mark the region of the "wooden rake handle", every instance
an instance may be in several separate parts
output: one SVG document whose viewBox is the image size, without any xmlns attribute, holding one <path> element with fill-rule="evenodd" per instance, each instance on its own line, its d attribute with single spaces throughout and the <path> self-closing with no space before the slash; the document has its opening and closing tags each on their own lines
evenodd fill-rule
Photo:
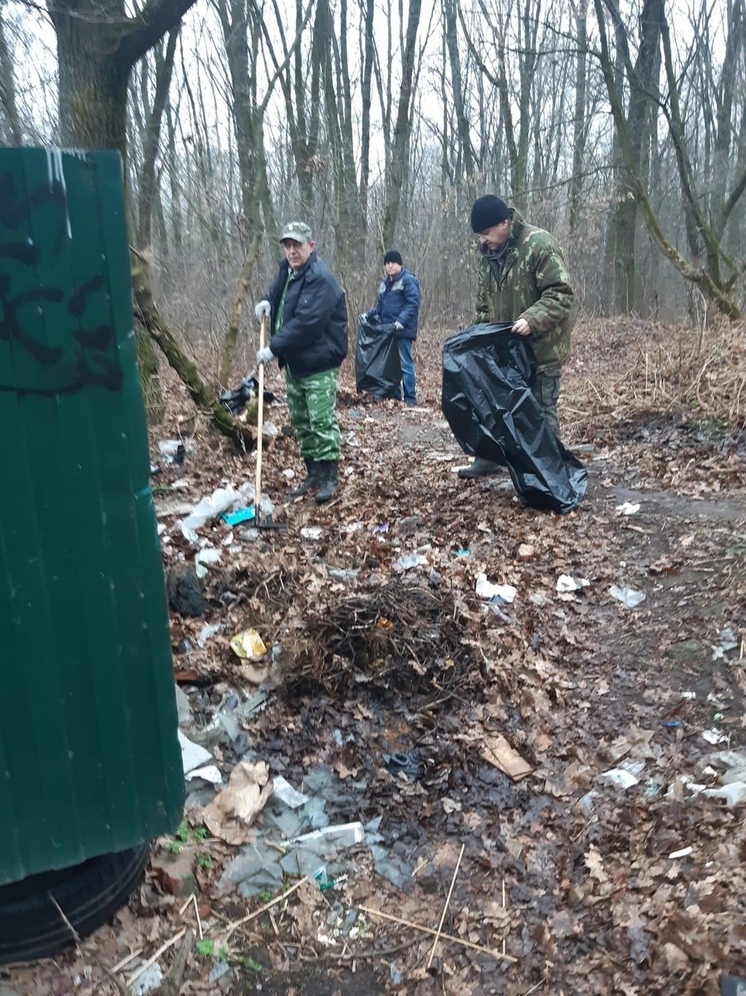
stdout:
<svg viewBox="0 0 746 996">
<path fill-rule="evenodd" d="M 255 521 L 259 520 L 261 505 L 261 490 L 263 443 L 264 392 L 264 386 L 265 364 L 259 364 L 258 375 L 257 423 L 256 460 L 255 485 Z M 265 345 L 266 326 L 267 318 L 263 315 L 260 322 L 260 350 L 264 349 Z"/>
</svg>

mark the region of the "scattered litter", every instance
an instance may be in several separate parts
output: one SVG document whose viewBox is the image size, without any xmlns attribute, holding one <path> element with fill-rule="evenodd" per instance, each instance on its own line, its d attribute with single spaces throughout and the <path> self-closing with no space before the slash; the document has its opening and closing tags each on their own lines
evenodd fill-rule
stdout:
<svg viewBox="0 0 746 996">
<path fill-rule="evenodd" d="M 607 781 L 625 790 L 637 784 L 639 780 L 636 776 L 629 771 L 623 768 L 614 768 L 602 773 L 598 777 L 599 780 Z"/>
<path fill-rule="evenodd" d="M 728 652 L 738 649 L 739 643 L 734 632 L 731 627 L 726 627 L 719 633 L 719 643 L 713 646 L 713 652 L 712 659 L 715 660 L 723 659 Z"/>
<path fill-rule="evenodd" d="M 253 629 L 246 629 L 234 635 L 230 641 L 230 646 L 236 655 L 244 661 L 249 660 L 254 661 L 259 660 L 266 654 L 267 649 L 257 631 Z"/>
<path fill-rule="evenodd" d="M 203 809 L 202 818 L 211 833 L 230 844 L 235 845 L 245 843 L 249 835 L 249 829 L 256 815 L 261 812 L 272 793 L 272 783 L 269 778 L 269 769 L 265 762 L 240 761 L 231 773 L 228 786 L 220 792 L 210 804 Z"/>
<path fill-rule="evenodd" d="M 359 573 L 359 569 L 357 568 L 344 569 L 340 568 L 329 567 L 327 571 L 329 578 L 334 581 L 340 581 L 344 582 L 355 579 Z"/>
<path fill-rule="evenodd" d="M 615 511 L 618 515 L 629 516 L 638 513 L 641 507 L 640 503 L 634 503 L 627 501 L 615 507 Z"/>
<path fill-rule="evenodd" d="M 327 826 L 293 838 L 288 843 L 293 845 L 322 839 L 328 841 L 332 841 L 338 846 L 346 847 L 363 842 L 365 838 L 365 831 L 361 822 L 356 821 L 350 823 Z"/>
<path fill-rule="evenodd" d="M 729 808 L 731 808 L 746 801 L 746 781 L 735 781 L 716 789 L 706 789 L 702 794 L 708 797 L 719 798 L 723 800 Z"/>
<path fill-rule="evenodd" d="M 485 735 L 484 744 L 480 752 L 481 757 L 490 764 L 502 771 L 515 781 L 521 780 L 532 773 L 533 769 L 509 743 L 501 733 L 492 735 Z"/>
<path fill-rule="evenodd" d="M 737 751 L 722 751 L 710 755 L 708 759 L 711 764 L 719 768 L 725 769 L 725 773 L 722 777 L 723 783 L 739 780 L 746 780 L 746 753 Z"/>
<path fill-rule="evenodd" d="M 200 648 L 204 648 L 207 640 L 223 630 L 224 626 L 220 623 L 214 624 L 207 624 L 203 626 L 197 638 L 197 643 Z"/>
<path fill-rule="evenodd" d="M 195 563 L 195 572 L 198 578 L 203 579 L 208 574 L 208 566 L 219 563 L 221 559 L 221 553 L 218 549 L 211 547 L 205 547 L 196 554 L 194 559 Z"/>
<path fill-rule="evenodd" d="M 287 468 L 282 471 L 283 476 L 288 480 L 293 480 L 295 476 L 295 471 L 291 468 Z"/>
<path fill-rule="evenodd" d="M 226 961 L 221 959 L 217 961 L 208 974 L 208 983 L 213 984 L 229 973 L 231 965 Z"/>
<path fill-rule="evenodd" d="M 681 858 L 686 857 L 693 853 L 693 846 L 687 846 L 687 847 L 671 852 L 668 856 L 669 860 L 673 860 Z"/>
<path fill-rule="evenodd" d="M 512 603 L 517 593 L 517 589 L 513 586 L 508 584 L 501 585 L 492 583 L 488 581 L 484 573 L 478 573 L 476 580 L 476 593 L 478 597 L 488 600 L 495 598 L 506 604 Z"/>
<path fill-rule="evenodd" d="M 428 560 L 424 555 L 419 553 L 410 553 L 412 554 L 403 555 L 391 564 L 392 569 L 401 572 L 409 570 L 419 566 L 428 565 Z"/>
<path fill-rule="evenodd" d="M 186 449 L 183 443 L 179 440 L 162 440 L 158 442 L 158 449 L 164 463 L 182 464 L 186 453 Z"/>
<path fill-rule="evenodd" d="M 182 756 L 182 762 L 184 773 L 187 774 L 196 768 L 200 767 L 213 760 L 212 755 L 202 746 L 191 741 L 179 730 L 178 735 Z"/>
<path fill-rule="evenodd" d="M 129 991 L 135 996 L 142 996 L 158 988 L 163 980 L 164 976 L 159 964 L 156 962 L 143 971 L 129 987 Z"/>
<path fill-rule="evenodd" d="M 212 764 L 197 768 L 192 770 L 186 774 L 186 780 L 189 781 L 200 779 L 204 781 L 215 785 L 219 785 L 223 783 L 222 775 L 216 765 Z"/>
<path fill-rule="evenodd" d="M 645 594 L 630 588 L 613 585 L 609 588 L 610 595 L 616 600 L 620 601 L 628 607 L 634 608 L 640 605 L 646 598 Z"/>
<path fill-rule="evenodd" d="M 416 779 L 420 776 L 420 765 L 415 752 L 396 752 L 391 754 L 384 754 L 383 759 L 387 769 L 394 775 L 403 774 L 409 778 Z"/>
<path fill-rule="evenodd" d="M 316 541 L 322 538 L 323 534 L 323 529 L 319 526 L 308 526 L 301 528 L 300 533 L 301 538 L 313 541 Z"/>
<path fill-rule="evenodd" d="M 182 534 L 190 543 L 196 542 L 197 536 L 196 531 L 208 522 L 217 518 L 223 513 L 230 509 L 240 496 L 231 485 L 216 489 L 211 496 L 201 499 L 194 507 L 189 515 L 179 523 Z"/>
<path fill-rule="evenodd" d="M 273 783 L 273 795 L 279 799 L 287 806 L 292 809 L 296 809 L 309 801 L 309 797 L 293 788 L 287 780 L 282 775 L 274 776 Z"/>
<path fill-rule="evenodd" d="M 174 516 L 182 516 L 186 515 L 191 511 L 192 503 L 184 500 L 183 498 L 171 498 L 164 501 L 156 500 L 155 504 L 156 516 L 159 519 Z"/>
<path fill-rule="evenodd" d="M 455 557 L 469 557 L 471 552 L 467 549 L 460 549 L 455 552 Z"/>
<path fill-rule="evenodd" d="M 716 745 L 728 741 L 728 737 L 717 728 L 710 728 L 710 729 L 703 731 L 701 735 L 706 742 L 712 745 Z"/>
<path fill-rule="evenodd" d="M 566 594 L 580 590 L 590 585 L 590 581 L 584 578 L 571 576 L 566 574 L 561 574 L 558 578 L 556 584 L 556 591 L 561 594 Z"/>
<path fill-rule="evenodd" d="M 223 513 L 222 518 L 227 525 L 232 526 L 255 519 L 256 513 L 256 508 L 254 504 L 237 510 L 230 513 Z"/>
</svg>

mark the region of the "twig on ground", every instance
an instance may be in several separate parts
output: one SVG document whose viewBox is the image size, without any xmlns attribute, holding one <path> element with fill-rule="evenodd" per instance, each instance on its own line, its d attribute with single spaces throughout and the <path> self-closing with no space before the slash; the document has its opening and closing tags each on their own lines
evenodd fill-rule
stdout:
<svg viewBox="0 0 746 996">
<path fill-rule="evenodd" d="M 156 996 L 180 996 L 184 974 L 186 969 L 188 956 L 194 943 L 194 933 L 188 929 L 171 967 L 161 983 L 152 993 Z"/>
<path fill-rule="evenodd" d="M 131 987 L 134 982 L 167 950 L 181 939 L 187 932 L 187 928 L 182 928 L 179 932 L 166 942 L 145 962 L 126 981 L 127 986 Z"/>
<path fill-rule="evenodd" d="M 487 955 L 498 961 L 505 960 L 511 963 L 518 964 L 518 959 L 508 955 L 503 955 L 499 951 L 495 951 L 477 944 L 446 933 L 441 933 L 440 938 L 460 945 Z M 437 933 L 434 929 L 361 905 L 360 909 L 367 913 L 422 932 L 432 936 Z"/>
<path fill-rule="evenodd" d="M 454 887 L 465 848 L 465 844 L 462 844 L 461 850 L 458 858 L 449 890 L 443 909 L 438 927 L 426 967 L 429 971 L 435 952 L 440 936 L 443 924 L 451 897 Z"/>
<path fill-rule="evenodd" d="M 225 936 L 226 943 L 232 933 L 240 926 L 249 922 L 259 916 L 264 912 L 288 897 L 312 877 L 307 875 L 282 894 L 264 905 L 257 910 L 232 923 Z"/>
</svg>

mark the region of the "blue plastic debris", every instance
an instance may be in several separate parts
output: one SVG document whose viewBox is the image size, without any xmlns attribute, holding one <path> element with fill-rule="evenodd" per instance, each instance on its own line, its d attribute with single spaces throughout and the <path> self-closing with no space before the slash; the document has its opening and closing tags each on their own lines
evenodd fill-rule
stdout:
<svg viewBox="0 0 746 996">
<path fill-rule="evenodd" d="M 220 517 L 230 526 L 236 525 L 246 521 L 254 519 L 256 515 L 256 506 L 251 506 L 243 508 L 231 513 L 225 513 Z"/>
</svg>

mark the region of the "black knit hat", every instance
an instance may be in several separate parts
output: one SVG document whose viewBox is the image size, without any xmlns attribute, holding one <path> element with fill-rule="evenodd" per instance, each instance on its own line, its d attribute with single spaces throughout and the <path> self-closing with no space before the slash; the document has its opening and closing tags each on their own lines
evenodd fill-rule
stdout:
<svg viewBox="0 0 746 996">
<path fill-rule="evenodd" d="M 403 261 L 401 253 L 395 250 L 390 250 L 385 253 L 384 258 L 384 264 L 391 263 L 395 263 L 401 266 L 403 265 Z"/>
<path fill-rule="evenodd" d="M 478 198 L 474 203 L 471 212 L 471 222 L 472 230 L 476 233 L 480 233 L 493 226 L 500 224 L 511 217 L 510 209 L 504 201 L 491 193 Z"/>
</svg>

